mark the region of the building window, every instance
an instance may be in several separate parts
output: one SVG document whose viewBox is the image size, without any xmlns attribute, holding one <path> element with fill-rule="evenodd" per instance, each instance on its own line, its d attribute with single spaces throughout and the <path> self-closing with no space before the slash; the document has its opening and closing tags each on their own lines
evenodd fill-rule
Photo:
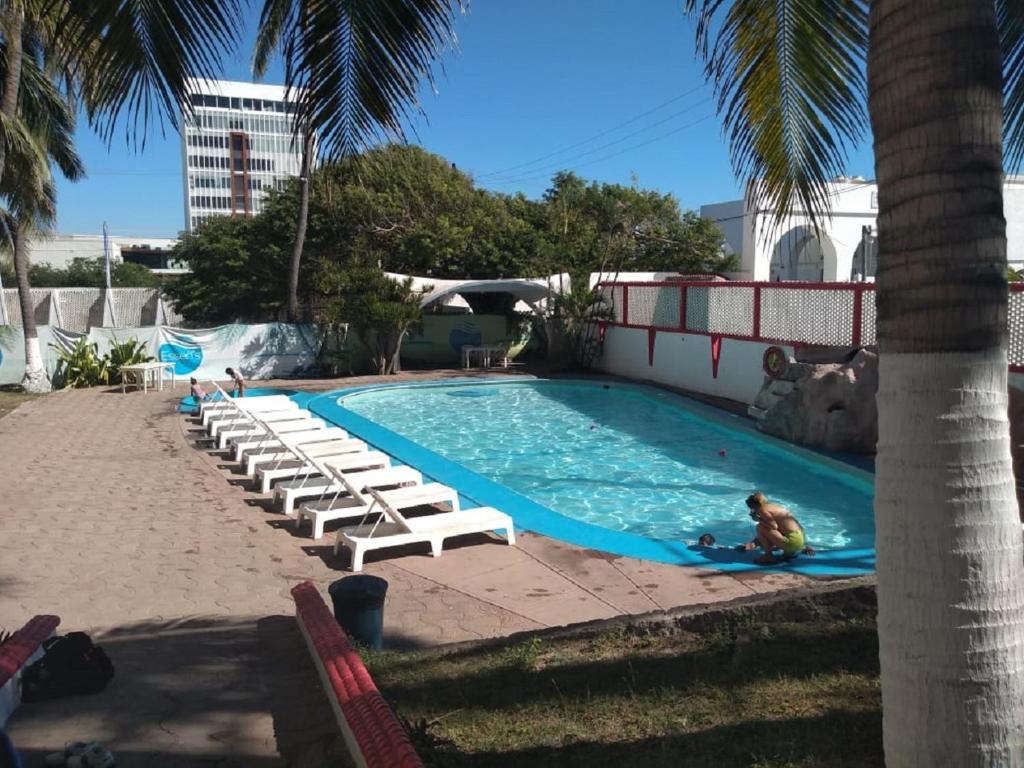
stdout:
<svg viewBox="0 0 1024 768">
<path fill-rule="evenodd" d="M 229 97 L 217 96 L 217 108 L 228 109 L 230 105 Z"/>
</svg>

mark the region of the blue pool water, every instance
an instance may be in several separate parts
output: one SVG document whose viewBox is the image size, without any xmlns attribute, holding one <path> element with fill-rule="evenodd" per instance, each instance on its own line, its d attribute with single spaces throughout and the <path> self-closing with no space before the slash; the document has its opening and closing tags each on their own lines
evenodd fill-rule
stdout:
<svg viewBox="0 0 1024 768">
<path fill-rule="evenodd" d="M 692 542 L 709 531 L 724 545 L 749 539 L 753 530 L 742 500 L 756 488 L 796 513 L 816 549 L 863 550 L 873 547 L 872 484 L 869 476 L 760 435 L 677 396 L 643 387 L 587 382 L 531 381 L 381 388 L 342 396 L 339 411 L 352 412 L 569 518 L 603 528 L 665 542 Z"/>
</svg>

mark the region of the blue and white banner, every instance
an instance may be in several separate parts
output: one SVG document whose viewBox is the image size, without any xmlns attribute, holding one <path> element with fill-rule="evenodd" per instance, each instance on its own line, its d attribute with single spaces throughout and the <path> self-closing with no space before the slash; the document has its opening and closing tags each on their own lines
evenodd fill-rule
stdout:
<svg viewBox="0 0 1024 768">
<path fill-rule="evenodd" d="M 181 329 L 165 326 L 133 328 L 93 328 L 87 335 L 41 325 L 38 332 L 45 363 L 51 376 L 56 368 L 58 349 L 70 350 L 78 339 L 86 337 L 97 344 L 99 354 L 104 354 L 114 344 L 134 339 L 144 342 L 146 354 L 158 360 L 174 363 L 175 376 L 224 379 L 226 367 L 232 367 L 248 379 L 256 380 L 295 375 L 315 362 L 319 335 L 314 327 L 282 323 L 253 324 L 234 324 L 205 329 Z M 21 327 L 0 326 L 0 384 L 19 383 L 24 375 L 24 341 Z"/>
</svg>

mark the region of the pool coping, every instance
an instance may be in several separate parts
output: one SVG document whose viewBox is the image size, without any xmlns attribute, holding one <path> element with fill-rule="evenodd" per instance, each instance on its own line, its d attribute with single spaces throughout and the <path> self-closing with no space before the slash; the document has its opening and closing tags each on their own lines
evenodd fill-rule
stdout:
<svg viewBox="0 0 1024 768">
<path fill-rule="evenodd" d="M 815 558 L 799 557 L 791 561 L 767 567 L 753 564 L 755 553 L 707 547 L 650 538 L 629 532 L 613 530 L 570 518 L 345 408 L 339 401 L 357 394 L 384 389 L 404 388 L 469 386 L 512 383 L 508 377 L 496 376 L 471 380 L 433 380 L 363 384 L 311 395 L 302 404 L 317 415 L 338 425 L 401 462 L 415 467 L 429 479 L 454 487 L 465 502 L 473 506 L 493 506 L 511 515 L 517 527 L 585 548 L 622 556 L 680 565 L 703 567 L 732 572 L 759 572 L 777 570 L 813 576 L 846 576 L 872 573 L 875 568 L 875 548 L 853 548 L 822 551 Z M 613 386 L 632 389 L 679 401 L 681 406 L 724 426 L 746 432 L 785 450 L 865 480 L 872 479 L 871 473 L 835 458 L 760 433 L 740 417 L 650 385 L 616 382 Z M 515 381 L 583 382 L 594 385 L 595 380 L 530 377 L 516 377 Z"/>
</svg>

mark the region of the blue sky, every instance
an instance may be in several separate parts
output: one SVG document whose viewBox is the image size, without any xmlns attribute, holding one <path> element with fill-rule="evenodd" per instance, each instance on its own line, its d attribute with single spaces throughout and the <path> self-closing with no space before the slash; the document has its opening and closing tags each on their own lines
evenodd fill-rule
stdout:
<svg viewBox="0 0 1024 768">
<path fill-rule="evenodd" d="M 740 196 L 717 116 L 694 54 L 694 27 L 681 11 L 681 0 L 554 0 L 472 0 L 469 12 L 458 20 L 459 50 L 445 57 L 434 94 L 425 88 L 422 101 L 425 116 L 411 123 L 408 140 L 444 156 L 475 177 L 479 185 L 503 192 L 521 191 L 533 198 L 542 194 L 555 170 L 572 169 L 588 179 L 638 185 L 674 194 L 685 209 Z M 60 184 L 58 232 L 97 233 L 105 220 L 114 234 L 174 237 L 183 226 L 180 137 L 169 128 L 152 127 L 143 152 L 130 151 L 119 133 L 109 149 L 85 127 L 79 130 L 78 142 L 89 176 L 76 184 Z M 250 80 L 248 61 L 256 20 L 253 12 L 241 51 L 222 73 L 226 79 Z M 851 156 L 848 173 L 874 176 L 867 143 Z M 281 83 L 280 67 L 274 67 L 264 82 Z"/>
</svg>

